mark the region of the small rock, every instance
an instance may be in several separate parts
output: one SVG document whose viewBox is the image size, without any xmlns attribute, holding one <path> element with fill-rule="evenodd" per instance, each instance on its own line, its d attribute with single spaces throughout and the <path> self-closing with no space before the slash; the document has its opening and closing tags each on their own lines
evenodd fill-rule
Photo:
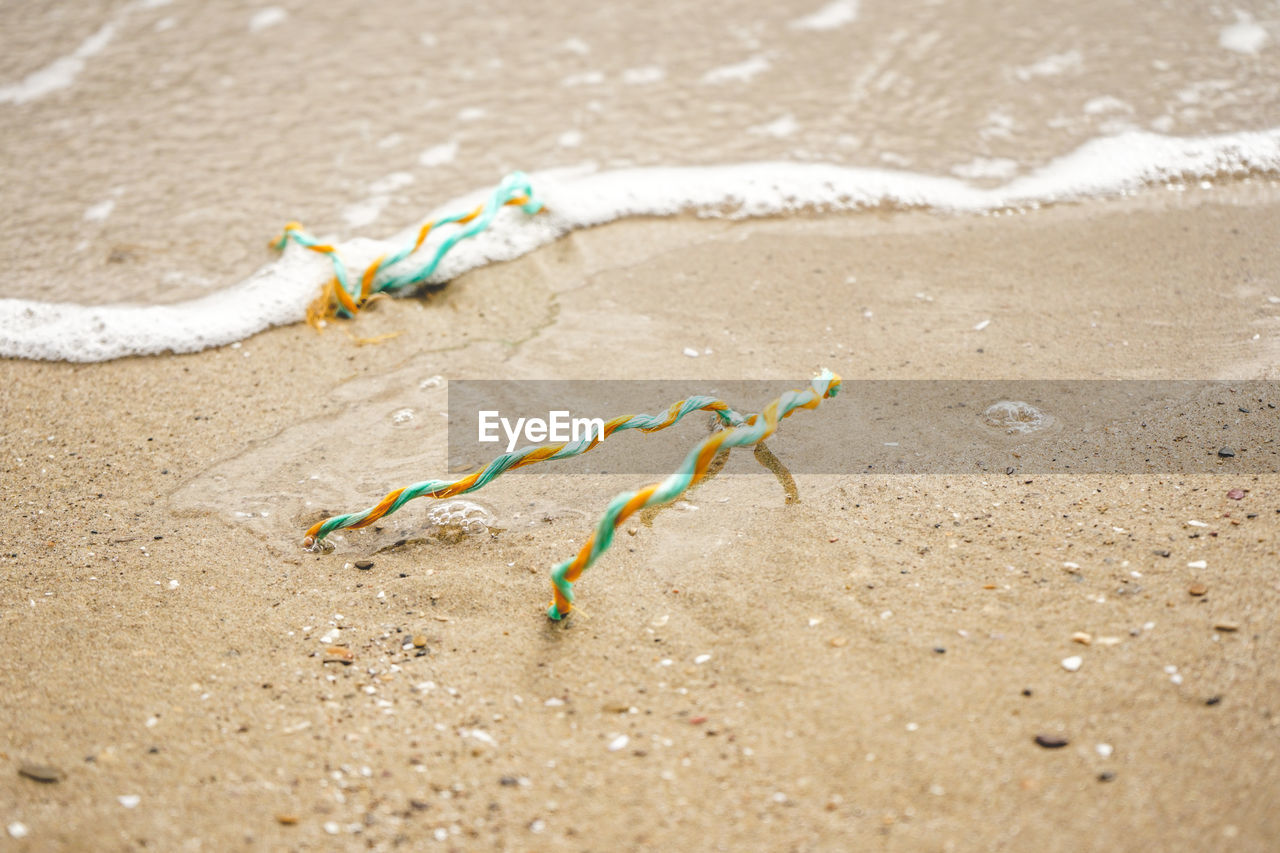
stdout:
<svg viewBox="0 0 1280 853">
<path fill-rule="evenodd" d="M 1222 699 L 1221 695 L 1214 695 L 1205 700 L 1205 704 L 1208 706 L 1215 706 L 1221 703 Z"/>
<path fill-rule="evenodd" d="M 1069 739 L 1065 737 L 1054 735 L 1039 734 L 1035 736 L 1034 741 L 1037 745 L 1047 749 L 1056 749 L 1064 747 L 1069 744 Z"/>
<path fill-rule="evenodd" d="M 845 646 L 848 642 L 847 638 L 841 636 L 832 638 L 829 642 L 830 645 L 837 648 Z"/>
<path fill-rule="evenodd" d="M 608 745 L 608 750 L 612 752 L 616 752 L 626 748 L 629 743 L 629 738 L 626 734 L 622 734 L 615 737 Z"/>
<path fill-rule="evenodd" d="M 1086 632 L 1076 632 L 1071 636 L 1071 640 L 1076 643 L 1088 646 L 1092 643 L 1092 635 Z"/>
<path fill-rule="evenodd" d="M 365 559 L 367 560 L 358 560 L 353 563 L 356 569 L 363 570 L 369 570 L 373 568 L 375 562 Z"/>
<path fill-rule="evenodd" d="M 7 830 L 10 836 L 15 839 L 21 839 L 26 837 L 29 833 L 28 827 L 20 821 L 14 821 L 8 824 Z"/>
<path fill-rule="evenodd" d="M 1153 552 L 1154 554 L 1163 558 L 1167 558 L 1170 557 L 1171 553 L 1169 550 L 1158 549 Z"/>
<path fill-rule="evenodd" d="M 1223 446 L 1217 451 L 1217 455 L 1221 458 L 1233 458 L 1236 454 L 1234 449 L 1228 446 Z"/>
<path fill-rule="evenodd" d="M 1238 631 L 1240 626 L 1239 623 L 1233 622 L 1224 622 L 1216 622 L 1213 627 L 1218 631 L 1232 633 Z"/>
<path fill-rule="evenodd" d="M 1228 499 L 1239 501 L 1245 497 L 1246 491 L 1242 489 L 1236 488 L 1228 491 L 1226 495 Z"/>
<path fill-rule="evenodd" d="M 122 795 L 117 797 L 118 802 L 125 808 L 132 809 L 139 805 L 141 799 L 139 795 L 133 794 L 135 795 Z"/>
<path fill-rule="evenodd" d="M 937 646 L 933 648 L 933 652 L 937 654 L 946 654 L 946 648 L 941 646 Z"/>
<path fill-rule="evenodd" d="M 507 787 L 513 787 L 518 785 L 518 779 L 513 776 L 502 776 L 499 781 L 500 785 Z"/>
<path fill-rule="evenodd" d="M 52 766 L 32 763 L 23 763 L 19 768 L 20 775 L 41 783 L 55 783 L 61 780 L 64 775 L 62 771 Z"/>
<path fill-rule="evenodd" d="M 1061 660 L 1061 666 L 1066 670 L 1070 672 L 1078 671 L 1082 665 L 1083 661 L 1082 656 L 1071 656 Z"/>
<path fill-rule="evenodd" d="M 608 713 L 627 713 L 630 709 L 631 706 L 627 703 L 615 701 L 605 703 L 602 707 L 602 710 Z"/>
<path fill-rule="evenodd" d="M 1105 758 L 1109 758 L 1113 753 L 1113 748 L 1110 744 L 1104 743 L 1100 743 L 1096 745 L 1095 749 L 1099 756 Z"/>
<path fill-rule="evenodd" d="M 1188 592 L 1190 595 L 1198 597 L 1203 596 L 1207 593 L 1208 589 L 1206 585 L 1197 582 L 1192 584 L 1188 588 Z"/>
<path fill-rule="evenodd" d="M 1101 782 L 1112 782 L 1116 777 L 1116 773 L 1109 771 L 1104 771 L 1098 775 L 1097 779 Z"/>
<path fill-rule="evenodd" d="M 299 818 L 296 814 L 288 813 L 278 813 L 274 816 L 277 822 L 283 825 L 294 825 L 298 823 Z"/>
<path fill-rule="evenodd" d="M 344 665 L 350 665 L 354 660 L 354 654 L 350 649 L 339 646 L 331 646 L 325 650 L 325 663 L 334 662 L 340 663 Z"/>
<path fill-rule="evenodd" d="M 424 648 L 427 643 L 427 638 L 421 634 L 413 635 L 412 644 L 415 648 Z"/>
</svg>

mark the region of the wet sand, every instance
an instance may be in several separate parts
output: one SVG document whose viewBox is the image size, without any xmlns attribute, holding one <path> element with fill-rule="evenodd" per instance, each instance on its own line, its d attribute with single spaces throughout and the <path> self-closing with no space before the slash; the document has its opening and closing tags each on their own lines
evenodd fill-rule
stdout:
<svg viewBox="0 0 1280 853">
<path fill-rule="evenodd" d="M 271 330 L 232 348 L 95 365 L 0 362 L 5 493 L 0 582 L 1 818 L 30 830 L 18 849 L 818 849 L 1270 849 L 1278 835 L 1276 560 L 1280 481 L 1276 476 L 798 476 L 801 502 L 787 507 L 776 481 L 744 464 L 633 531 L 577 584 L 582 611 L 562 626 L 545 620 L 549 565 L 575 551 L 615 490 L 638 483 L 552 471 L 500 480 L 475 496 L 509 524 L 499 535 L 419 542 L 376 554 L 369 570 L 348 566 L 368 541 L 351 532 L 330 555 L 301 551 L 301 530 L 320 513 L 364 507 L 392 486 L 444 473 L 445 452 L 429 421 L 445 410 L 444 390 L 419 385 L 426 377 L 802 377 L 824 364 L 851 378 L 1276 378 L 1280 210 L 1256 185 L 1054 208 L 1011 217 L 846 216 L 751 222 L 631 221 L 582 232 L 515 262 L 478 270 L 425 297 L 385 301 L 350 326 L 356 334 L 404 333 L 375 347 L 300 326 Z M 409 402 L 426 424 L 408 441 L 389 416 Z M 17 775 L 23 761 L 56 766 L 63 780 L 47 785 Z M 783 429 L 820 429 L 822 410 L 798 413 Z M 325 662 L 330 645 L 349 648 L 353 663 Z M 396 520 L 421 520 L 425 507 L 411 504 Z M 1068 740 L 1060 749 L 1037 746 L 1035 736 Z M 1264 429 L 1237 441 L 1275 441 Z"/>
</svg>

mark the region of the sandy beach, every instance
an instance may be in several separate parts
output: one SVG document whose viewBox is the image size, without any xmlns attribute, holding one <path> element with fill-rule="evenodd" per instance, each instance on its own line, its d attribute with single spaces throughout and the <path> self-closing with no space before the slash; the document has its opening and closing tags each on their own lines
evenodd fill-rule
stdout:
<svg viewBox="0 0 1280 853">
<path fill-rule="evenodd" d="M 404 508 L 387 530 L 345 531 L 330 553 L 304 551 L 301 533 L 322 517 L 371 505 L 392 487 L 445 474 L 449 379 L 802 379 L 827 366 L 851 384 L 864 379 L 1280 379 L 1280 190 L 1273 175 L 1249 175 L 985 216 L 890 209 L 749 219 L 634 218 L 576 232 L 511 262 L 484 266 L 430 291 L 384 301 L 320 333 L 299 322 L 201 352 L 88 363 L 0 360 L 4 502 L 0 522 L 0 847 L 17 850 L 1274 850 L 1279 836 L 1280 474 L 1243 472 L 1224 456 L 1212 474 L 798 473 L 796 504 L 744 452 L 679 506 L 628 524 L 612 550 L 578 582 L 580 610 L 560 624 L 546 619 L 550 566 L 577 551 L 608 501 L 637 478 L 583 473 L 573 460 L 502 478 L 471 497 L 494 518 L 487 532 L 432 528 L 427 499 Z M 388 232 L 528 158 L 539 168 L 575 165 L 577 155 L 685 165 L 779 157 L 787 126 L 716 145 L 718 122 L 819 121 L 822 91 L 846 49 L 823 42 L 808 78 L 769 36 L 806 34 L 803 3 L 726 35 L 778 72 L 699 124 L 679 88 L 735 61 L 672 34 L 649 58 L 598 13 L 579 9 L 582 52 L 565 29 L 490 8 L 512 46 L 500 68 L 449 46 L 448 32 L 480 34 L 482 15 L 460 10 L 395 37 L 435 50 L 452 95 L 421 94 L 411 78 L 339 71 L 391 30 L 374 16 L 340 40 L 345 11 L 288 9 L 283 19 L 235 6 L 234 31 L 292 36 L 273 48 L 314 74 L 300 87 L 339 93 L 341 134 L 321 135 L 302 106 L 224 95 L 220 80 L 256 67 L 255 92 L 278 93 L 291 71 L 197 6 L 98 4 L 78 17 L 4 11 L 29 53 L 58 38 L 68 54 L 108 19 L 117 42 L 86 58 L 80 84 L 30 104 L 0 104 L 0 131 L 14 152 L 2 193 L 30 203 L 0 237 L 24 298 L 179 301 L 238 280 L 275 257 L 265 243 L 289 216 L 311 214 L 319 233 Z M 919 169 L 946 172 L 940 137 L 921 116 L 958 47 L 931 54 L 912 38 L 872 39 L 891 13 L 868 1 L 847 24 L 855 55 L 888 44 L 877 71 L 922 67 L 919 78 L 869 76 L 865 98 L 898 98 L 868 129 L 836 114 L 821 138 L 857 132 L 856 162 L 877 133 Z M 374 86 L 464 127 L 455 161 L 364 223 L 342 204 L 362 200 L 413 124 L 360 104 Z M 142 107 L 104 110 L 107 157 L 77 157 L 61 178 L 40 145 L 93 119 L 87 104 L 104 90 L 121 99 L 139 66 L 185 79 L 197 102 L 228 107 L 193 117 L 191 149 L 164 147 L 185 132 Z M 557 109 L 589 110 L 591 58 L 621 87 L 657 86 L 644 134 L 625 137 L 641 114 L 598 109 L 600 139 L 552 144 Z M 1280 433 L 1265 400 L 1190 417 L 1183 432 L 1206 445 L 1273 450 Z M 542 150 L 458 116 L 466 83 L 507 105 L 493 88 L 521 56 L 531 67 L 514 98 Z M 1067 43 L 1010 54 L 999 82 L 968 68 L 945 122 L 988 121 L 985 92 L 1047 75 L 1035 58 L 1071 50 Z M 1217 131 L 1265 87 L 1274 67 L 1238 71 L 1212 29 L 1202 71 L 1242 83 L 1186 131 Z M 126 52 L 123 32 L 146 25 L 147 32 L 204 26 L 206 51 L 147 57 Z M 859 398 L 848 392 L 783 423 L 801 441 Z M 1179 88 L 1174 69 L 1125 95 L 1133 119 Z M 1064 88 L 1106 75 L 1106 65 L 1064 61 Z M 515 37 L 525 26 L 556 47 L 540 66 Z M 1061 104 L 1029 96 L 1019 121 L 1050 121 Z M 1046 136 L 1025 150 L 1034 165 L 1075 146 Z M 41 61 L 6 58 L 0 80 L 20 79 Z M 255 179 L 252 154 L 277 153 L 275 177 Z M 145 158 L 127 156 L 148 125 L 159 129 Z M 691 422 L 671 428 L 693 446 L 707 426 Z M 81 209 L 110 197 L 117 209 L 90 221 Z M 1079 35 L 1047 12 L 1033 26 Z M 689 26 L 720 33 L 709 6 Z M 360 121 L 363 148 L 339 162 Z M 305 47 L 341 45 L 326 63 Z M 159 83 L 138 101 L 178 96 Z M 695 126 L 670 142 L 676 118 Z"/>
</svg>

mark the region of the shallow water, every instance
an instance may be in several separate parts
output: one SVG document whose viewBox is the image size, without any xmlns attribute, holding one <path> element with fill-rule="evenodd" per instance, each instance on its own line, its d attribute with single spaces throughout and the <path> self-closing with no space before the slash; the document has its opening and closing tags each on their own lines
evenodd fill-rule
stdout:
<svg viewBox="0 0 1280 853">
<path fill-rule="evenodd" d="M 387 236 L 453 196 L 490 185 L 506 170 L 715 164 L 771 160 L 821 162 L 962 178 L 981 188 L 1007 182 L 1100 137 L 1137 129 L 1178 136 L 1268 129 L 1280 118 L 1280 73 L 1271 8 L 1259 2 L 1203 7 L 1038 2 L 997 9 L 979 3 L 790 2 L 752 9 L 721 2 L 605 10 L 587 2 L 562 6 L 554 19 L 520 3 L 334 2 L 317 9 L 143 0 L 130 3 L 15 4 L 0 10 L 0 130 L 8 155 L 0 166 L 0 201 L 9 212 L 0 242 L 11 272 L 7 296 L 88 303 L 177 301 L 238 283 L 274 256 L 265 243 L 294 217 L 321 234 Z"/>
</svg>

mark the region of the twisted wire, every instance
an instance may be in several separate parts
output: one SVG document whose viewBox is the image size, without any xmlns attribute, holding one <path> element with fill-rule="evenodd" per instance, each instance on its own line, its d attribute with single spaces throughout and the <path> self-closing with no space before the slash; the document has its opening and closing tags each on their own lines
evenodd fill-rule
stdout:
<svg viewBox="0 0 1280 853">
<path fill-rule="evenodd" d="M 456 480 L 427 480 L 391 491 L 378 504 L 359 512 L 333 516 L 314 525 L 306 532 L 303 545 L 313 547 L 334 531 L 346 528 L 356 529 L 365 527 L 398 510 L 408 502 L 420 497 L 443 499 L 477 490 L 507 471 L 544 461 L 560 460 L 583 454 L 593 449 L 602 441 L 615 433 L 635 429 L 648 433 L 665 429 L 694 411 L 713 411 L 723 424 L 733 426 L 744 423 L 744 418 L 722 401 L 708 396 L 695 396 L 673 403 L 663 415 L 640 414 L 619 416 L 605 423 L 602 431 L 593 438 L 585 437 L 574 441 L 551 445 L 526 447 L 500 456 L 482 468 Z"/>
<path fill-rule="evenodd" d="M 307 311 L 307 322 L 318 327 L 331 316 L 351 317 L 378 295 L 423 282 L 433 274 L 444 257 L 458 242 L 473 237 L 488 227 L 503 206 L 519 206 L 524 213 L 534 215 L 543 209 L 542 203 L 535 199 L 528 177 L 523 172 L 514 172 L 504 178 L 486 201 L 467 212 L 451 215 L 426 222 L 419 230 L 414 242 L 375 259 L 361 275 L 358 288 L 352 282 L 347 266 L 334 246 L 319 241 L 304 231 L 302 225 L 295 221 L 286 224 L 281 235 L 269 245 L 280 251 L 291 241 L 312 251 L 327 255 L 333 266 L 335 275 Z M 433 229 L 450 224 L 471 226 L 451 234 L 438 245 L 425 263 L 410 271 L 386 275 L 378 282 L 379 274 L 400 263 L 419 250 Z"/>
<path fill-rule="evenodd" d="M 635 491 L 622 492 L 609 504 L 590 537 L 575 556 L 556 565 L 551 571 L 553 600 L 547 612 L 549 618 L 558 622 L 572 611 L 574 601 L 573 584 L 611 545 L 618 528 L 632 514 L 644 508 L 670 503 L 706 476 L 708 468 L 719 450 L 757 444 L 772 435 L 780 422 L 796 410 L 817 408 L 822 400 L 837 395 L 841 380 L 832 372 L 825 370 L 812 381 L 808 389 L 788 391 L 770 403 L 761 414 L 751 416 L 739 425 L 718 431 L 702 441 L 688 454 L 679 469 L 664 480 Z"/>
</svg>

